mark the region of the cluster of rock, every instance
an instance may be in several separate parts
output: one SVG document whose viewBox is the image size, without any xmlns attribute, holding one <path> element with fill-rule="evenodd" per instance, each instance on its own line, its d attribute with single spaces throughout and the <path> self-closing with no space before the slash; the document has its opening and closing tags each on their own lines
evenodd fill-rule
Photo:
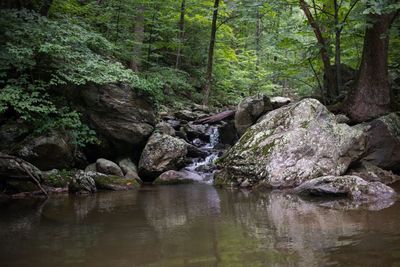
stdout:
<svg viewBox="0 0 400 267">
<path fill-rule="evenodd" d="M 0 191 L 10 194 L 39 190 L 32 180 L 31 175 L 19 166 L 11 164 L 8 156 L 16 157 L 25 167 L 38 174 L 37 179 L 48 191 L 93 192 L 100 190 L 123 190 L 137 187 L 142 181 L 151 182 L 160 177 L 156 183 L 186 183 L 200 180 L 197 174 L 180 170 L 194 158 L 205 158 L 209 152 L 199 148 L 209 141 L 209 124 L 197 124 L 197 120 L 212 115 L 208 109 L 195 105 L 185 110 L 171 111 L 157 114 L 148 97 L 141 95 L 126 84 L 112 84 L 103 86 L 90 85 L 80 88 L 67 88 L 60 91 L 66 99 L 70 99 L 72 107 L 81 113 L 82 120 L 95 131 L 100 143 L 81 148 L 77 146 L 73 135 L 66 131 L 51 131 L 45 134 L 37 135 L 31 125 L 15 120 L 0 117 L 0 150 L 5 156 L 0 159 Z M 231 145 L 237 140 L 232 118 L 217 123 L 225 142 Z"/>
<path fill-rule="evenodd" d="M 314 99 L 307 99 L 273 110 L 258 118 L 253 115 L 262 110 L 272 109 L 265 98 L 256 97 L 262 103 L 252 109 L 247 106 L 255 99 L 243 101 L 239 106 L 238 113 L 243 108 L 248 111 L 248 115 L 244 116 L 236 115 L 240 120 L 245 117 L 254 124 L 250 127 L 242 122 L 236 123 L 246 129 L 238 142 L 217 161 L 218 171 L 215 176 L 215 183 L 219 185 L 260 188 L 294 188 L 297 193 L 312 195 L 346 196 L 358 200 L 375 199 L 393 197 L 395 194 L 394 190 L 386 185 L 400 180 L 395 173 L 399 173 L 400 163 L 400 114 L 393 113 L 363 124 L 352 126 L 342 123 L 348 121 L 343 115 L 337 116 L 328 111 L 326 107 Z"/>
</svg>

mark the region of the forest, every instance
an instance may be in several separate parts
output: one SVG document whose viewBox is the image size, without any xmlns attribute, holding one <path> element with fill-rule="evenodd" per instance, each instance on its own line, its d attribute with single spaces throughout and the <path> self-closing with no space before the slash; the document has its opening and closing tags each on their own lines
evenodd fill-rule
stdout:
<svg viewBox="0 0 400 267">
<path fill-rule="evenodd" d="M 349 266 L 400 266 L 400 197 L 400 0 L 0 0 L 0 248 L 0 266 Z"/>
</svg>

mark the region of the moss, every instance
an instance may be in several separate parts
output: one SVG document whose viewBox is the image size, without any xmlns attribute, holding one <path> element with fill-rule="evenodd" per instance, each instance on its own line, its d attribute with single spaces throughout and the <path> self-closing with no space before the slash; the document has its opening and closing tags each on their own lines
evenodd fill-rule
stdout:
<svg viewBox="0 0 400 267">
<path fill-rule="evenodd" d="M 307 129 L 310 123 L 310 121 L 304 121 L 301 123 L 301 127 L 305 129 Z"/>
<path fill-rule="evenodd" d="M 262 148 L 262 153 L 264 156 L 268 156 L 270 154 L 271 148 L 272 150 L 275 145 L 275 141 L 272 141 L 272 142 L 266 145 Z"/>
<path fill-rule="evenodd" d="M 68 185 L 71 180 L 73 175 L 74 175 L 73 171 L 62 170 L 57 173 L 49 175 L 48 176 L 43 178 L 43 184 L 47 186 L 58 188 L 60 187 L 62 188 L 68 186 Z"/>
<path fill-rule="evenodd" d="M 97 189 L 102 190 L 128 190 L 132 189 L 137 188 L 140 186 L 136 179 L 124 178 L 122 178 L 118 176 L 109 175 L 107 176 L 103 175 L 99 175 L 99 176 L 94 177 Z"/>
</svg>

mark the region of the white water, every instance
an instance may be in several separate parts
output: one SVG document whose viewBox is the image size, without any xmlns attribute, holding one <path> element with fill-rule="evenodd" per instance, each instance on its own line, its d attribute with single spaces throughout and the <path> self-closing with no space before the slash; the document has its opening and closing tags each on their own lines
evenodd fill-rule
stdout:
<svg viewBox="0 0 400 267">
<path fill-rule="evenodd" d="M 185 167 L 184 169 L 190 172 L 196 173 L 202 177 L 202 182 L 207 183 L 213 183 L 214 167 L 214 161 L 218 158 L 219 152 L 215 148 L 219 141 L 219 134 L 218 127 L 214 126 L 210 126 L 208 129 L 208 133 L 210 138 L 210 142 L 200 147 L 203 150 L 209 152 L 209 155 L 203 159 L 204 158 L 197 158 L 193 160 L 191 164 Z M 192 142 L 196 144 L 196 139 Z"/>
</svg>

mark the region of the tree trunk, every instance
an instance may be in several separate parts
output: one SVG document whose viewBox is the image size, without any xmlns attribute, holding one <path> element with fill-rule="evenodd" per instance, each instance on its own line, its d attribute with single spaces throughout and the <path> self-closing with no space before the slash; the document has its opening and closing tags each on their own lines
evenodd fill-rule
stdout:
<svg viewBox="0 0 400 267">
<path fill-rule="evenodd" d="M 308 4 L 303 0 L 299 0 L 300 6 L 304 13 L 307 18 L 308 22 L 313 29 L 319 45 L 320 45 L 320 52 L 321 58 L 323 62 L 324 68 L 324 75 L 327 81 L 327 94 L 329 98 L 332 98 L 334 94 L 334 88 L 335 84 L 334 77 L 334 73 L 333 73 L 327 48 L 327 44 L 325 39 L 322 34 L 321 30 L 318 24 L 315 20 L 308 7 Z"/>
<path fill-rule="evenodd" d="M 388 70 L 388 61 L 389 29 L 395 14 L 387 14 L 379 15 L 369 14 L 368 21 L 372 23 L 372 27 L 367 28 L 365 33 L 362 59 L 357 83 L 354 91 L 350 95 L 347 102 L 347 112 L 349 116 L 353 121 L 358 122 L 369 120 L 377 117 L 389 111 L 390 103 L 390 88 Z"/>
<path fill-rule="evenodd" d="M 220 0 L 215 0 L 214 5 L 214 9 L 212 21 L 211 34 L 208 53 L 208 59 L 206 77 L 206 83 L 204 89 L 204 93 L 203 104 L 206 105 L 208 104 L 209 98 L 212 82 L 213 62 L 214 56 L 214 52 L 216 37 L 217 23 L 218 11 Z"/>
<path fill-rule="evenodd" d="M 142 50 L 144 38 L 144 13 L 145 9 L 142 5 L 137 8 L 137 13 L 135 17 L 134 28 L 134 42 L 130 67 L 134 72 L 139 72 L 141 66 Z"/>
<path fill-rule="evenodd" d="M 334 9 L 335 29 L 335 56 L 336 76 L 335 92 L 338 97 L 340 93 L 342 88 L 342 83 L 341 62 L 341 27 L 339 21 L 339 8 L 340 8 L 337 2 L 337 0 L 334 0 Z"/>
<path fill-rule="evenodd" d="M 181 5 L 180 13 L 179 30 L 179 42 L 177 50 L 176 61 L 175 68 L 178 69 L 179 69 L 181 58 L 181 52 L 184 40 L 184 34 L 185 20 L 186 0 L 182 0 Z"/>
</svg>

